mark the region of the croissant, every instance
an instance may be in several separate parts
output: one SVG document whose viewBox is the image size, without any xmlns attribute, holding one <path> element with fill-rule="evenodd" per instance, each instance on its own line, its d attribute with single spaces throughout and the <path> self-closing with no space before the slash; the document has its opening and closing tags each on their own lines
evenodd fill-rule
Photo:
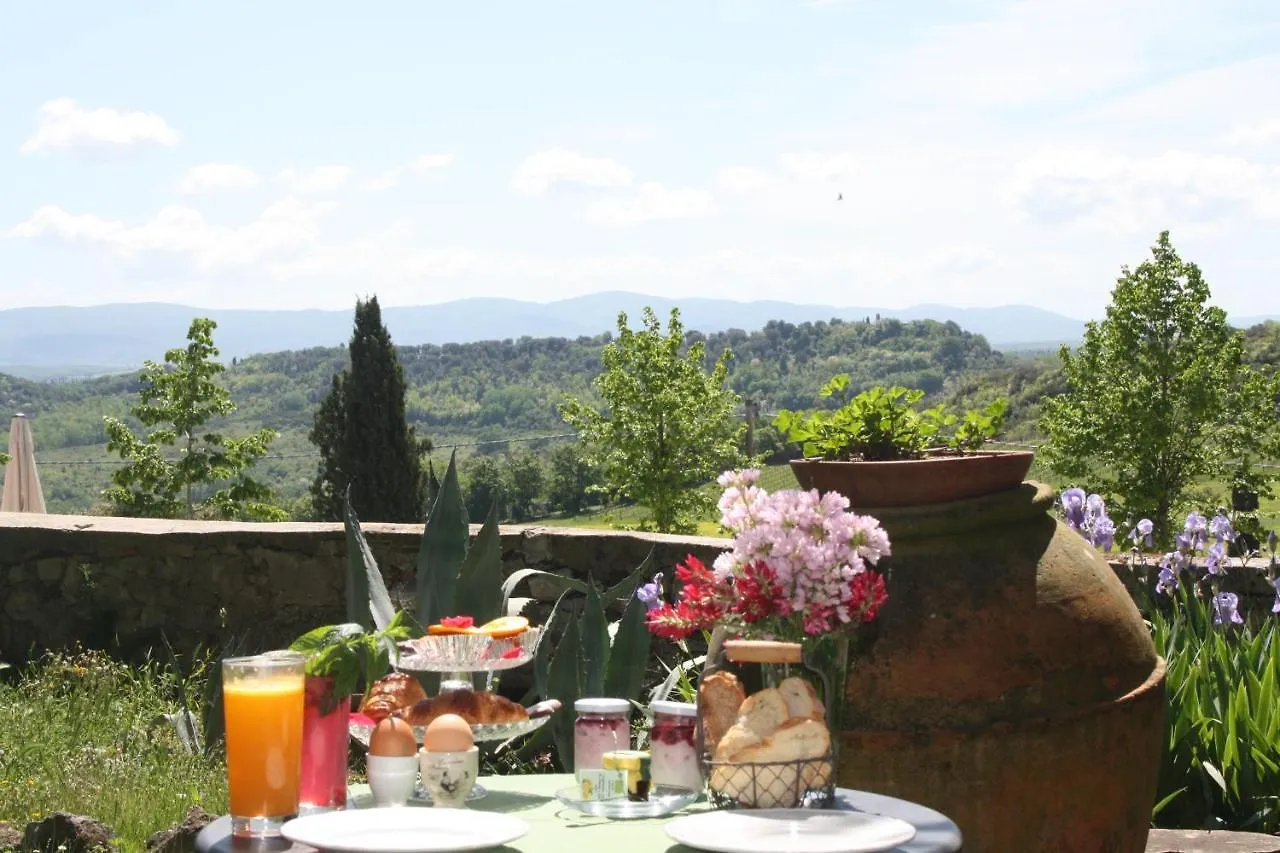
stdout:
<svg viewBox="0 0 1280 853">
<path fill-rule="evenodd" d="M 421 685 L 415 678 L 407 674 L 396 672 L 388 675 L 374 682 L 366 693 L 359 710 L 376 723 L 389 716 L 395 711 L 426 699 L 426 694 Z"/>
<path fill-rule="evenodd" d="M 443 714 L 455 714 L 463 718 L 469 725 L 481 725 L 520 722 L 529 719 L 528 711 L 519 704 L 503 697 L 486 691 L 456 690 L 446 690 L 433 698 L 420 701 L 408 707 L 397 710 L 392 715 L 404 720 L 413 726 L 425 726 Z"/>
</svg>

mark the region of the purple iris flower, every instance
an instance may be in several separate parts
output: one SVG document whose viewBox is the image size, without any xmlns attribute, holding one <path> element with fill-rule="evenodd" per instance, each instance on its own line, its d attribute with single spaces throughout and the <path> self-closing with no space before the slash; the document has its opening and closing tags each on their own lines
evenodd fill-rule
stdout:
<svg viewBox="0 0 1280 853">
<path fill-rule="evenodd" d="M 1149 519 L 1144 518 L 1138 521 L 1128 537 L 1135 542 L 1135 546 L 1140 540 L 1144 542 L 1147 548 L 1153 547 L 1153 522 Z"/>
<path fill-rule="evenodd" d="M 1220 512 L 1209 523 L 1209 529 L 1218 542 L 1225 542 L 1233 541 L 1235 536 L 1232 523 L 1225 515 Z"/>
<path fill-rule="evenodd" d="M 1176 537 L 1176 546 L 1179 551 L 1185 553 L 1192 550 L 1192 540 L 1186 533 L 1179 533 Z"/>
<path fill-rule="evenodd" d="M 1243 624 L 1243 619 L 1238 612 L 1238 598 L 1236 594 L 1228 592 L 1220 592 L 1214 596 L 1212 603 L 1214 614 L 1214 624 L 1218 625 L 1231 624 Z"/>
<path fill-rule="evenodd" d="M 647 610 L 651 611 L 657 609 L 662 606 L 662 590 L 661 585 L 663 577 L 663 573 L 657 573 L 651 583 L 643 585 L 636 591 L 636 597 L 642 601 L 646 606 Z"/>
<path fill-rule="evenodd" d="M 1092 494 L 1087 497 L 1085 504 L 1086 508 L 1086 513 L 1090 519 L 1096 519 L 1106 515 L 1104 500 L 1098 494 Z"/>
<path fill-rule="evenodd" d="M 1216 575 L 1221 575 L 1226 573 L 1227 563 L 1227 554 L 1221 542 L 1216 542 L 1208 548 L 1206 554 L 1206 568 L 1209 574 Z"/>
<path fill-rule="evenodd" d="M 1274 582 L 1276 593 L 1276 599 L 1271 612 L 1280 614 L 1280 576 Z"/>
<path fill-rule="evenodd" d="M 1086 494 L 1084 490 L 1078 487 L 1065 490 L 1061 498 L 1068 526 L 1074 530 L 1080 530 L 1085 523 L 1085 508 Z"/>
<path fill-rule="evenodd" d="M 1277 533 L 1273 530 L 1268 534 L 1267 541 L 1269 551 L 1274 555 L 1277 551 Z"/>
<path fill-rule="evenodd" d="M 1170 567 L 1166 565 L 1161 567 L 1156 588 L 1157 593 L 1171 595 L 1178 589 L 1178 577 L 1176 571 Z"/>
<path fill-rule="evenodd" d="M 1114 538 L 1116 530 L 1114 523 L 1104 514 L 1094 520 L 1091 530 L 1091 541 L 1095 547 L 1102 547 L 1105 553 L 1110 553 L 1114 545 Z"/>
<path fill-rule="evenodd" d="M 1197 550 L 1203 547 L 1207 541 L 1208 523 L 1204 516 L 1196 512 L 1192 512 L 1188 515 L 1184 526 L 1184 530 L 1190 542 L 1191 550 Z"/>
</svg>

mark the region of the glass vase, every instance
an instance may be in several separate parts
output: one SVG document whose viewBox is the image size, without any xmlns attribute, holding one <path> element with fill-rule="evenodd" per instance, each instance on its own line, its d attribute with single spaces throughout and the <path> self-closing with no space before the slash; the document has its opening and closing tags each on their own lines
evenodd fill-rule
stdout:
<svg viewBox="0 0 1280 853">
<path fill-rule="evenodd" d="M 349 738 L 348 725 L 351 704 L 350 697 L 335 697 L 333 679 L 328 677 L 306 676 L 303 724 L 303 745 L 300 782 L 300 812 L 307 813 L 343 809 L 346 805 Z"/>
</svg>

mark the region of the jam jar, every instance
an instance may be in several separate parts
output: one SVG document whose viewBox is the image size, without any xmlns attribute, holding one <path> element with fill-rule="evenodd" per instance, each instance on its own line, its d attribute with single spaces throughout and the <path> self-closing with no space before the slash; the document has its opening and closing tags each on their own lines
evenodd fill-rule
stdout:
<svg viewBox="0 0 1280 853">
<path fill-rule="evenodd" d="M 651 778 L 654 785 L 672 786 L 701 791 L 702 781 L 695 745 L 696 708 L 695 704 L 664 701 L 655 701 L 649 707 L 654 719 L 650 730 Z"/>
<path fill-rule="evenodd" d="M 624 699 L 590 698 L 577 700 L 575 704 L 576 719 L 574 729 L 574 765 L 575 773 L 580 770 L 597 770 L 603 768 L 604 753 L 630 749 L 630 703 Z"/>
</svg>

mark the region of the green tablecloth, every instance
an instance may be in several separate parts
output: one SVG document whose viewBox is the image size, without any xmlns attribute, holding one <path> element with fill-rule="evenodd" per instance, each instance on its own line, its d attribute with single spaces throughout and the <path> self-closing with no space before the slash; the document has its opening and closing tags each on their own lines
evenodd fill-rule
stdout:
<svg viewBox="0 0 1280 853">
<path fill-rule="evenodd" d="M 682 815 L 704 811 L 709 807 L 703 800 L 669 817 L 620 821 L 588 816 L 562 805 L 555 797 L 556 791 L 574 784 L 572 775 L 487 776 L 478 780 L 488 793 L 483 798 L 469 802 L 467 808 L 477 811 L 503 812 L 517 817 L 529 824 L 529 833 L 501 850 L 522 853 L 659 853 L 693 853 L 688 848 L 674 843 L 662 828 L 666 823 Z M 865 792 L 838 790 L 839 807 L 899 817 L 918 827 L 915 840 L 896 849 L 896 853 L 955 853 L 961 849 L 961 837 L 956 825 L 938 812 L 904 801 Z M 231 819 L 223 817 L 208 827 L 197 840 L 197 853 L 228 853 L 232 851 L 269 851 L 273 853 L 305 853 L 312 848 L 292 845 L 283 840 L 258 844 L 236 843 L 229 837 Z M 349 806 L 357 808 L 372 805 L 367 785 L 352 786 Z M 426 803 L 412 802 L 411 806 L 428 807 Z"/>
</svg>

